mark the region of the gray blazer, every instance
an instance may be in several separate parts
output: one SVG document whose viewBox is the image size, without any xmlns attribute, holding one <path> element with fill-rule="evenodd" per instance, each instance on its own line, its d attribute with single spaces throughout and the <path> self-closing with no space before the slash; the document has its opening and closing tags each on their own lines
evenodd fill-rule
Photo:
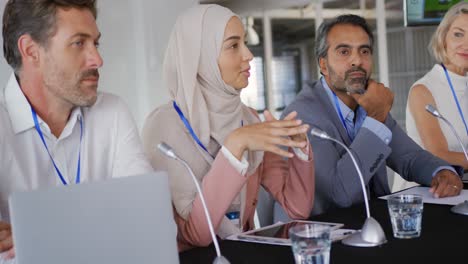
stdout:
<svg viewBox="0 0 468 264">
<path fill-rule="evenodd" d="M 362 171 L 365 183 L 369 186 L 373 195 L 382 196 L 390 193 L 386 170 L 386 164 L 408 181 L 413 181 L 426 186 L 430 185 L 433 172 L 440 166 L 450 166 L 444 161 L 435 157 L 420 147 L 399 127 L 394 119 L 389 114 L 384 124 L 392 131 L 392 140 L 388 146 L 380 138 L 371 131 L 365 128 L 360 128 L 353 142 L 350 141 L 333 105 L 320 81 L 306 84 L 293 102 L 283 113 L 283 117 L 293 111 L 297 111 L 299 119 L 313 127 L 317 127 L 348 146 L 355 156 Z M 333 207 L 346 207 L 363 202 L 363 196 L 358 175 L 350 157 L 342 147 L 331 141 L 312 137 L 309 133 L 309 138 L 314 154 L 316 186 L 315 197 L 315 203 L 311 215 L 319 214 Z"/>
</svg>

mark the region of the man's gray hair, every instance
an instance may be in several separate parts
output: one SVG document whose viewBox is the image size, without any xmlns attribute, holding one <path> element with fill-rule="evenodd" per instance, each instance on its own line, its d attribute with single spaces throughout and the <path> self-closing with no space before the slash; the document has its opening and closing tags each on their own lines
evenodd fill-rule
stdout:
<svg viewBox="0 0 468 264">
<path fill-rule="evenodd" d="M 18 47 L 18 39 L 23 35 L 30 35 L 33 40 L 44 47 L 47 47 L 50 39 L 56 32 L 57 28 L 57 19 L 56 14 L 59 8 L 67 9 L 69 8 L 88 9 L 96 19 L 97 13 L 96 0 L 9 0 L 5 6 L 3 17 L 3 46 L 4 56 L 9 65 L 13 68 L 14 72 L 18 73 L 22 66 L 22 57 Z"/>
<path fill-rule="evenodd" d="M 370 28 L 365 19 L 361 17 L 356 15 L 347 14 L 345 15 L 341 15 L 331 20 L 325 21 L 321 24 L 316 34 L 315 49 L 315 55 L 318 61 L 322 58 L 326 58 L 329 45 L 327 39 L 329 33 L 332 28 L 336 25 L 345 24 L 352 25 L 360 27 L 368 34 L 370 43 L 371 51 L 373 46 L 374 41 L 374 37 Z"/>
</svg>

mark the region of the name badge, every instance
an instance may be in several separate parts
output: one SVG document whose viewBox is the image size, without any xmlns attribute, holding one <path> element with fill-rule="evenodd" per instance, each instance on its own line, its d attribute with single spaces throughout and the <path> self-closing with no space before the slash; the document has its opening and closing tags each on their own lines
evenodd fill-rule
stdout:
<svg viewBox="0 0 468 264">
<path fill-rule="evenodd" d="M 233 211 L 235 212 L 230 212 L 226 214 L 226 216 L 235 226 L 240 227 L 240 212 L 238 211 Z"/>
</svg>

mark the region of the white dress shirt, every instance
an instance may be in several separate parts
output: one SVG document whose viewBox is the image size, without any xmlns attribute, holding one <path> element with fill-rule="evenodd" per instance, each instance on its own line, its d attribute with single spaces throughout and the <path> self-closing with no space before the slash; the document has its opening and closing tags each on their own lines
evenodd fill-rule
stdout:
<svg viewBox="0 0 468 264">
<path fill-rule="evenodd" d="M 83 136 L 81 144 L 81 182 L 97 181 L 117 177 L 147 173 L 153 170 L 143 152 L 138 132 L 133 119 L 127 107 L 119 97 L 109 94 L 99 92 L 96 103 L 90 107 L 78 107 L 73 110 L 67 123 L 59 138 L 55 137 L 46 123 L 38 117 L 39 123 L 51 155 L 68 184 L 74 184 L 77 171 L 79 146 L 80 142 L 80 117 L 83 121 Z M 61 185 L 62 183 L 44 146 L 37 131 L 32 117 L 31 108 L 13 73 L 6 87 L 0 93 L 0 220 L 9 222 L 8 198 L 11 193 L 18 191 L 24 191 L 53 186 Z"/>
</svg>

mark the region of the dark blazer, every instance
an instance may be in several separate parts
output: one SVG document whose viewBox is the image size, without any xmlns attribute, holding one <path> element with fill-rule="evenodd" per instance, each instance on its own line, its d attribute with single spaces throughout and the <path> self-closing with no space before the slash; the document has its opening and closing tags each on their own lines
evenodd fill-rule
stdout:
<svg viewBox="0 0 468 264">
<path fill-rule="evenodd" d="M 283 117 L 293 111 L 298 111 L 298 118 L 312 127 L 316 127 L 324 131 L 334 138 L 342 142 L 349 147 L 355 156 L 363 174 L 365 183 L 369 186 L 373 195 L 382 196 L 390 193 L 386 169 L 386 164 L 408 181 L 413 181 L 426 186 L 430 185 L 433 172 L 440 166 L 451 166 L 444 161 L 434 156 L 420 147 L 399 127 L 389 113 L 385 125 L 392 131 L 392 141 L 387 145 L 373 132 L 363 127 L 359 130 L 353 142 L 350 141 L 333 105 L 320 81 L 320 80 L 307 84 L 292 103 L 283 111 Z M 334 142 L 314 137 L 309 134 L 309 138 L 314 154 L 316 186 L 315 201 L 312 213 L 313 215 L 321 213 L 333 207 L 346 207 L 363 202 L 363 197 L 359 177 L 350 157 L 343 148 Z"/>
</svg>

